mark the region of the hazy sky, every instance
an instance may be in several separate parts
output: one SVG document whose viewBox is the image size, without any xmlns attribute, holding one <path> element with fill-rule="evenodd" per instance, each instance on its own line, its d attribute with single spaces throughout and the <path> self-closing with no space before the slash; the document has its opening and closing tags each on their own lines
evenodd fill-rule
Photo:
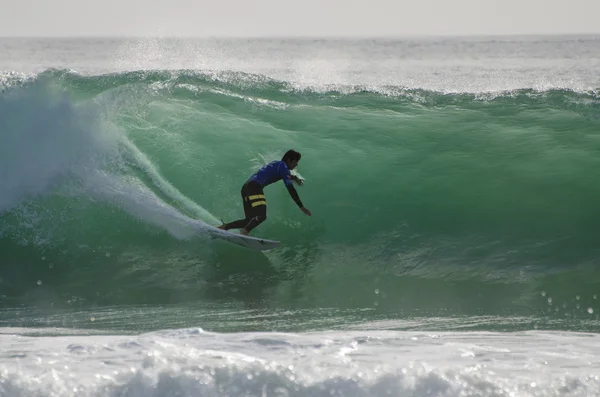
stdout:
<svg viewBox="0 0 600 397">
<path fill-rule="evenodd" d="M 0 0 L 0 36 L 44 36 L 103 35 L 120 36 L 124 35 L 147 36 L 373 36 L 507 34 L 600 33 L 600 0 L 211 0 Z"/>
</svg>

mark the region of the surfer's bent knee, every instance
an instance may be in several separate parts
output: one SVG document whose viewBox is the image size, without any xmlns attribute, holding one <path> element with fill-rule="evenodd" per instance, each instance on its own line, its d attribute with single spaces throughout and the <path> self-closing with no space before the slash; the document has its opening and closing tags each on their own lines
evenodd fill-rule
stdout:
<svg viewBox="0 0 600 397">
<path fill-rule="evenodd" d="M 245 229 L 249 232 L 265 221 L 267 217 L 266 215 L 258 215 L 256 216 L 251 218 Z"/>
</svg>

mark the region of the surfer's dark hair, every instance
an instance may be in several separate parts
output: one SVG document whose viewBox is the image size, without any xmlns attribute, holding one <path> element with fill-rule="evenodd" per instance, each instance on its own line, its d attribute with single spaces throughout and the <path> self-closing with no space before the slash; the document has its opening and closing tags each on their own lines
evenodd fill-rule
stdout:
<svg viewBox="0 0 600 397">
<path fill-rule="evenodd" d="M 287 151 L 282 158 L 283 163 L 284 162 L 297 160 L 298 162 L 301 158 L 301 154 L 298 152 L 294 150 L 291 149 Z"/>
</svg>

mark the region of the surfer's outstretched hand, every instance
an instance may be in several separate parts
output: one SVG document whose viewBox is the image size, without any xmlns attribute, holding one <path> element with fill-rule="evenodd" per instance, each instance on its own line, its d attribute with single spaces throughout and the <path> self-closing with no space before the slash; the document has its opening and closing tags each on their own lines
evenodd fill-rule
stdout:
<svg viewBox="0 0 600 397">
<path fill-rule="evenodd" d="M 294 181 L 297 185 L 302 186 L 304 182 L 305 181 L 301 179 L 296 176 L 294 176 L 292 177 L 293 183 Z"/>
</svg>

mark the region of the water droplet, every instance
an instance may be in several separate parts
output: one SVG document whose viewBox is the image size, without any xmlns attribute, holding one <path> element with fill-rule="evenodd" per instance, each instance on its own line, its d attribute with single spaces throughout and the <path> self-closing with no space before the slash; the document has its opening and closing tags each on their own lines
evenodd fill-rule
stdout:
<svg viewBox="0 0 600 397">
<path fill-rule="evenodd" d="M 375 294 L 379 294 L 379 289 L 375 289 Z"/>
<path fill-rule="evenodd" d="M 106 255 L 106 257 L 110 257 L 112 255 L 108 252 L 104 255 Z"/>
<path fill-rule="evenodd" d="M 40 280 L 38 280 L 37 283 L 37 285 L 42 285 L 42 281 Z"/>
<path fill-rule="evenodd" d="M 576 297 L 577 300 L 580 300 L 580 296 L 578 294 Z"/>
<path fill-rule="evenodd" d="M 549 304 L 552 304 L 552 298 L 550 297 L 549 296 L 547 300 Z"/>
<path fill-rule="evenodd" d="M 580 305 L 578 303 L 576 306 L 577 309 L 580 309 Z"/>
<path fill-rule="evenodd" d="M 532 382 L 531 385 L 532 388 L 535 388 L 537 386 L 536 382 Z"/>
<path fill-rule="evenodd" d="M 546 292 L 544 291 L 542 291 L 541 294 L 542 296 L 546 296 Z"/>
<path fill-rule="evenodd" d="M 93 321 L 91 322 L 95 321 L 95 317 L 91 316 L 93 317 L 90 317 L 90 321 Z"/>
<path fill-rule="evenodd" d="M 597 294 L 593 295 L 593 299 L 597 299 L 597 295 L 595 295 Z"/>
<path fill-rule="evenodd" d="M 589 314 L 593 314 L 594 311 L 593 308 L 592 309 L 591 307 L 587 309 L 587 311 Z"/>
</svg>

